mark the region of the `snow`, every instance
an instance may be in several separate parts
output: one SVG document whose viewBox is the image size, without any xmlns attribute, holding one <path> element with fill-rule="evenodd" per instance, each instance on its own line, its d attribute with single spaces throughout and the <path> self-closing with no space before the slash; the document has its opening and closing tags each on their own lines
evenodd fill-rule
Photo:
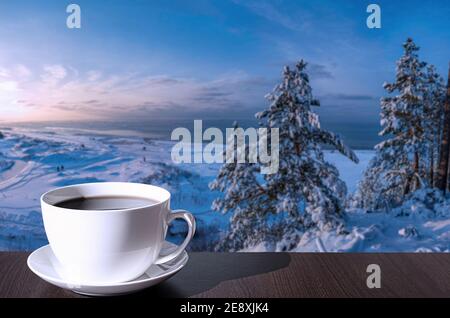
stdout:
<svg viewBox="0 0 450 318">
<path fill-rule="evenodd" d="M 146 182 L 162 186 L 172 193 L 172 209 L 183 208 L 193 212 L 198 222 L 198 233 L 190 246 L 191 250 L 211 250 L 228 224 L 231 214 L 224 215 L 211 211 L 211 204 L 218 194 L 209 190 L 208 185 L 215 177 L 221 165 L 216 164 L 173 164 L 170 158 L 171 142 L 145 138 L 141 136 L 103 134 L 98 132 L 49 127 L 45 129 L 15 128 L 3 131 L 4 137 L 0 142 L 0 250 L 32 250 L 47 243 L 40 212 L 39 198 L 42 193 L 58 186 L 95 181 L 115 181 Z M 430 208 L 411 200 L 407 212 L 385 213 L 367 213 L 357 210 L 347 213 L 346 222 L 349 233 L 344 235 L 328 232 L 315 237 L 304 236 L 295 251 L 364 252 L 399 251 L 448 251 L 450 247 L 450 217 L 447 212 L 449 207 L 444 201 L 439 204 L 440 213 L 432 214 Z M 364 170 L 374 153 L 368 150 L 355 151 L 360 160 L 358 164 L 352 162 L 337 152 L 326 151 L 326 158 L 337 167 L 350 192 L 354 191 Z M 179 243 L 185 232 L 185 225 L 180 221 L 170 228 L 170 239 Z M 255 251 L 267 251 L 275 248 L 260 244 L 248 250 Z"/>
<path fill-rule="evenodd" d="M 172 193 L 171 208 L 183 208 L 191 211 L 196 215 L 199 225 L 198 234 L 191 246 L 192 250 L 210 248 L 211 236 L 217 237 L 219 226 L 225 227 L 227 217 L 211 211 L 210 207 L 214 197 L 208 189 L 208 183 L 213 180 L 219 165 L 171 164 L 170 151 L 173 143 L 136 136 L 121 136 L 92 131 L 48 127 L 44 129 L 14 128 L 3 131 L 4 137 L 0 142 L 0 250 L 32 250 L 47 243 L 40 212 L 40 196 L 45 192 L 56 187 L 80 183 L 108 181 L 146 182 L 162 186 Z M 172 241 L 181 241 L 185 232 L 184 225 L 180 220 L 170 229 Z"/>
</svg>

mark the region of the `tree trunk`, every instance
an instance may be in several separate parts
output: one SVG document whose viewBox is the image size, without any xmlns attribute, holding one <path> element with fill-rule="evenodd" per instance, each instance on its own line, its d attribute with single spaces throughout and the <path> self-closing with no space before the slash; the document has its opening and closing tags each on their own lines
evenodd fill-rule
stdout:
<svg viewBox="0 0 450 318">
<path fill-rule="evenodd" d="M 439 162 L 437 173 L 435 186 L 439 189 L 445 193 L 448 186 L 449 159 L 450 153 L 450 96 L 450 64 L 449 66 L 449 70 L 447 88 L 446 98 L 444 108 L 444 115 L 443 130 L 440 149 Z"/>
<path fill-rule="evenodd" d="M 403 193 L 404 196 L 419 188 L 420 182 L 418 178 L 419 172 L 419 155 L 417 151 L 415 151 L 414 154 L 413 162 L 411 167 L 412 167 L 413 174 L 408 175 Z"/>
<path fill-rule="evenodd" d="M 435 146 L 433 142 L 433 146 L 430 153 L 430 157 L 429 176 L 429 184 L 432 186 L 434 182 L 434 160 L 435 162 L 434 156 Z"/>
<path fill-rule="evenodd" d="M 443 119 L 444 109 L 443 105 L 439 105 L 438 123 L 436 129 L 434 133 L 433 142 L 432 158 L 431 160 L 432 164 L 430 172 L 430 177 L 432 174 L 432 178 L 430 178 L 430 183 L 429 183 L 431 187 L 435 187 L 436 180 L 437 176 L 437 171 L 439 163 L 439 157 L 441 145 L 440 145 L 442 137 Z"/>
<path fill-rule="evenodd" d="M 417 151 L 414 153 L 414 157 L 413 170 L 415 174 L 413 178 L 414 180 L 414 190 L 418 189 L 420 186 L 420 181 L 418 176 L 420 175 L 419 170 L 420 172 L 420 163 L 419 154 Z"/>
</svg>

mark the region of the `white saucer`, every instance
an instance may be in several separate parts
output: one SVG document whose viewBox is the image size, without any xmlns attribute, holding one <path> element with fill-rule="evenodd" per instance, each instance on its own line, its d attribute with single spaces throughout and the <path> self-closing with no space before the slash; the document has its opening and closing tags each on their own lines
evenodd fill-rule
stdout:
<svg viewBox="0 0 450 318">
<path fill-rule="evenodd" d="M 184 251 L 175 259 L 169 262 L 163 264 L 150 266 L 144 274 L 138 278 L 127 282 L 104 285 L 81 285 L 72 283 L 62 278 L 55 267 L 57 262 L 50 245 L 46 245 L 33 252 L 28 258 L 27 263 L 29 268 L 37 275 L 44 280 L 56 286 L 81 294 L 92 296 L 104 296 L 121 295 L 138 291 L 157 284 L 171 277 L 184 267 L 188 260 L 188 254 Z M 177 246 L 166 241 L 164 243 L 160 254 L 165 255 L 171 253 Z"/>
</svg>

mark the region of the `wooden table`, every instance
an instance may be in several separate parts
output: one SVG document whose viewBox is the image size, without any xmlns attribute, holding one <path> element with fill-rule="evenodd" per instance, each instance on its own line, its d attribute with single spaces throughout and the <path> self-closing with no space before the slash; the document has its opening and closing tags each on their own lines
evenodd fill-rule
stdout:
<svg viewBox="0 0 450 318">
<path fill-rule="evenodd" d="M 190 253 L 190 261 L 182 271 L 168 281 L 130 296 L 189 297 L 347 297 L 450 297 L 450 254 L 389 254 L 273 253 L 208 253 Z M 27 252 L 0 252 L 0 297 L 84 297 L 53 286 L 41 280 L 26 267 Z M 366 284 L 367 275 L 366 270 L 367 266 L 373 263 L 381 266 L 381 289 L 369 289 Z"/>
</svg>

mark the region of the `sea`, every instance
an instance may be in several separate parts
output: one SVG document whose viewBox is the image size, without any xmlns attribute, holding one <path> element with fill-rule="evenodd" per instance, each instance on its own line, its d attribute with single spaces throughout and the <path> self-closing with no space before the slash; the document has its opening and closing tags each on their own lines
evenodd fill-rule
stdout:
<svg viewBox="0 0 450 318">
<path fill-rule="evenodd" d="M 0 123 L 0 131 L 16 127 L 21 128 L 52 130 L 56 132 L 60 129 L 68 130 L 73 129 L 74 133 L 82 131 L 85 133 L 127 136 L 134 136 L 162 140 L 171 140 L 171 134 L 174 129 L 179 127 L 183 127 L 193 132 L 194 122 L 195 118 L 189 119 L 156 119 L 145 121 L 68 121 L 25 122 L 8 123 L 4 122 Z M 356 150 L 370 150 L 383 139 L 378 135 L 380 128 L 378 122 L 336 122 L 328 121 L 321 124 L 323 128 L 333 132 L 341 136 L 347 145 Z M 242 128 L 254 127 L 258 127 L 256 120 L 250 119 L 203 119 L 203 131 L 208 128 L 213 127 L 221 129 L 224 134 L 226 129 L 232 127 L 235 120 Z"/>
</svg>

